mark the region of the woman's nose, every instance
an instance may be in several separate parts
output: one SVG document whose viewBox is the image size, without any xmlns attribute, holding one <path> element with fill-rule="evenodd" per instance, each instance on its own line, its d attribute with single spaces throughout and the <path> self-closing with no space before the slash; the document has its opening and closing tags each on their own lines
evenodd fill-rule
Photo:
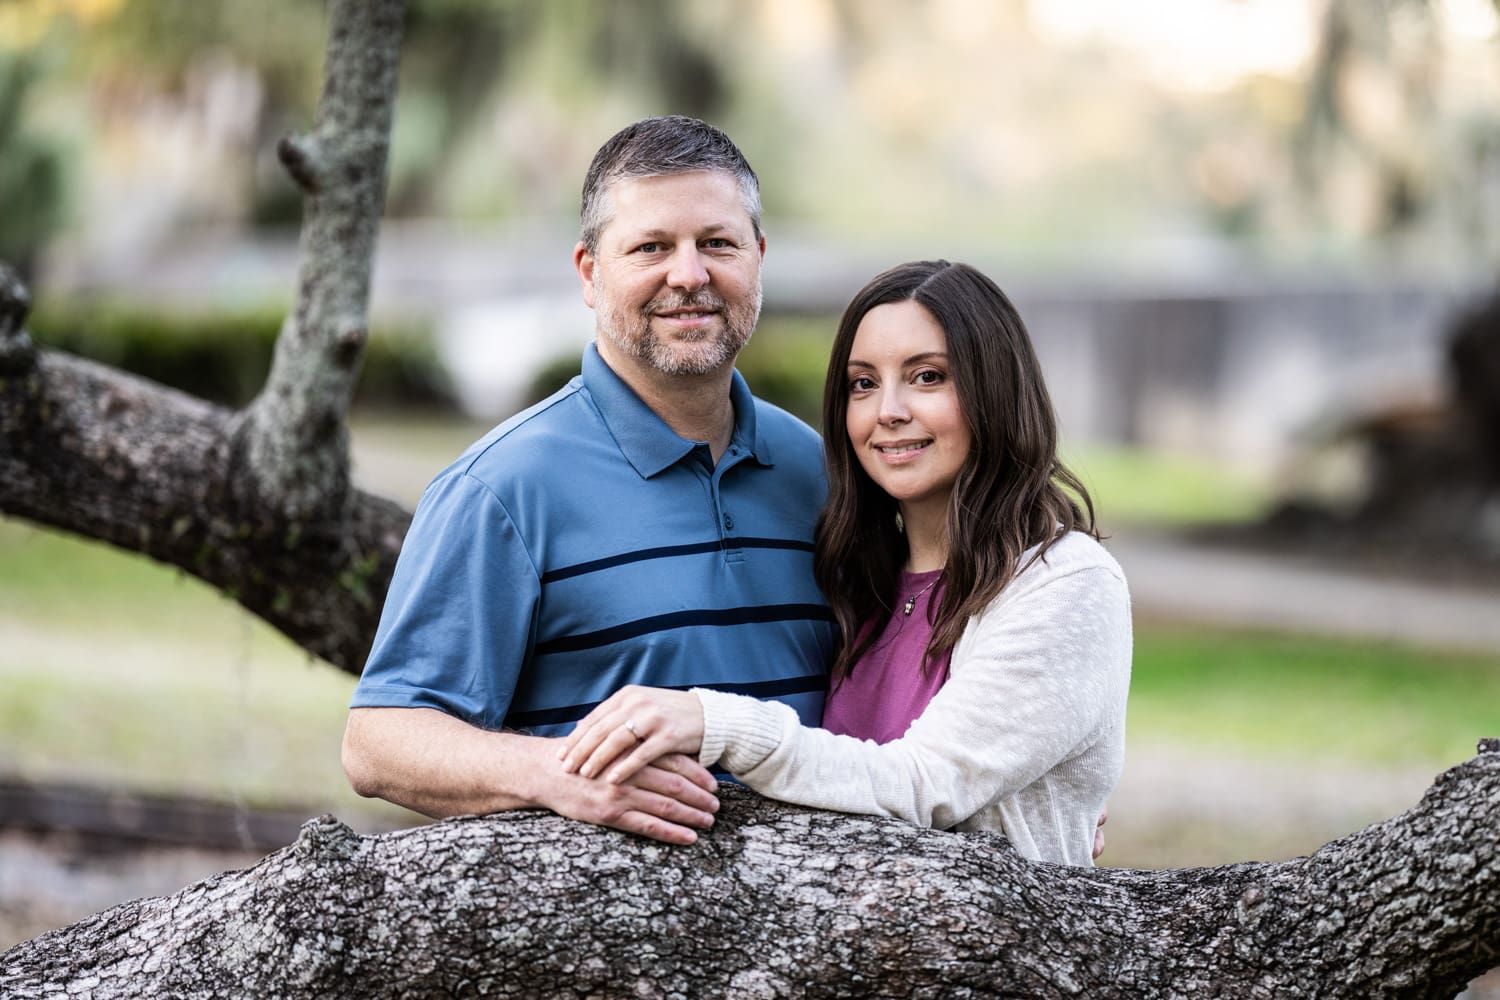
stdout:
<svg viewBox="0 0 1500 1000">
<path fill-rule="evenodd" d="M 903 393 L 898 390 L 889 390 L 881 394 L 880 406 L 878 416 L 880 422 L 887 425 L 903 423 L 909 421 L 910 415 Z"/>
</svg>

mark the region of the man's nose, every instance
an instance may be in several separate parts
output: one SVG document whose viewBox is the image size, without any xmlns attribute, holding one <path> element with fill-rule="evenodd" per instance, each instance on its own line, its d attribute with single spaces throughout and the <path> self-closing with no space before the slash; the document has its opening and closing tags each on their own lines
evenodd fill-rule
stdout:
<svg viewBox="0 0 1500 1000">
<path fill-rule="evenodd" d="M 689 245 L 678 250 L 670 260 L 667 281 L 670 286 L 688 291 L 695 291 L 709 283 L 710 276 L 703 264 L 702 257 L 696 245 Z"/>
</svg>

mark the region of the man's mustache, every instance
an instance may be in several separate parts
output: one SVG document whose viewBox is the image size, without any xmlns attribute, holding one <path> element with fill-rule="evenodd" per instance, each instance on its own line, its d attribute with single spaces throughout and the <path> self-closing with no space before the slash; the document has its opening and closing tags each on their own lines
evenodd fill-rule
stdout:
<svg viewBox="0 0 1500 1000">
<path fill-rule="evenodd" d="M 723 311 L 725 304 L 724 300 L 714 292 L 705 290 L 687 295 L 679 294 L 660 296 L 647 303 L 642 311 L 649 314 L 682 310 Z"/>
</svg>

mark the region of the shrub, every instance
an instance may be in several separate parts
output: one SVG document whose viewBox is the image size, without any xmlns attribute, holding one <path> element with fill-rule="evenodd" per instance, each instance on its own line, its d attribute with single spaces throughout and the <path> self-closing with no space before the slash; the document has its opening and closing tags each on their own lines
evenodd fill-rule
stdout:
<svg viewBox="0 0 1500 1000">
<path fill-rule="evenodd" d="M 27 327 L 38 343 L 112 365 L 211 401 L 237 407 L 249 402 L 264 383 L 285 310 L 270 306 L 234 310 L 191 312 L 157 312 L 139 306 L 108 303 L 69 305 L 42 302 L 33 313 Z M 426 329 L 413 325 L 388 325 L 372 328 L 356 393 L 357 404 L 455 409 L 453 394 Z"/>
</svg>

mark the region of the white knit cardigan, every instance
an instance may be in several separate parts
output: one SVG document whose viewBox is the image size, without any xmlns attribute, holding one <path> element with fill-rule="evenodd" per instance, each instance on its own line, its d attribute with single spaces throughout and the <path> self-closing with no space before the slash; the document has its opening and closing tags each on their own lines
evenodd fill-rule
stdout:
<svg viewBox="0 0 1500 1000">
<path fill-rule="evenodd" d="M 695 688 L 704 710 L 705 731 L 700 760 L 706 767 L 719 763 L 751 788 L 776 799 L 832 810 L 893 817 L 928 827 L 1004 832 L 1022 857 L 1088 867 L 1095 823 L 1122 770 L 1132 638 L 1129 598 L 1124 576 L 1115 560 L 1094 539 L 1073 531 L 1020 573 L 985 610 L 970 620 L 952 654 L 950 677 L 901 739 L 883 745 L 800 725 L 794 710 L 783 704 Z"/>
</svg>

